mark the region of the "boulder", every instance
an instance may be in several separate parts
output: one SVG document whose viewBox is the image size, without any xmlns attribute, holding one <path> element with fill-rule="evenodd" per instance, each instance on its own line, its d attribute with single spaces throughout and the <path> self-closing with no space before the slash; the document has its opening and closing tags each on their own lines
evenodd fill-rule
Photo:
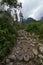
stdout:
<svg viewBox="0 0 43 65">
<path fill-rule="evenodd" d="M 42 59 L 43 59 L 43 55 L 39 54 L 38 57 Z"/>
<path fill-rule="evenodd" d="M 39 50 L 42 54 L 43 52 L 43 46 L 39 46 Z"/>
<path fill-rule="evenodd" d="M 34 55 L 38 55 L 38 50 L 37 49 L 33 49 L 33 51 Z"/>
<path fill-rule="evenodd" d="M 8 64 L 10 63 L 10 59 L 6 59 L 5 61 L 7 65 Z"/>
<path fill-rule="evenodd" d="M 14 55 L 10 55 L 8 58 L 13 61 L 15 61 L 16 60 L 16 56 Z"/>
</svg>

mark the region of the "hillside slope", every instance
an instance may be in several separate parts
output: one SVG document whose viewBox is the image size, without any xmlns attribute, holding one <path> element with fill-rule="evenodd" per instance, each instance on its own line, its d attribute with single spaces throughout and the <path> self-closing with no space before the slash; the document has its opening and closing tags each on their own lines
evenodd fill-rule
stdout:
<svg viewBox="0 0 43 65">
<path fill-rule="evenodd" d="M 31 37 L 31 35 L 27 32 L 23 30 L 19 30 L 18 32 L 17 43 L 14 47 L 11 53 L 8 57 L 6 57 L 4 62 L 5 64 L 6 65 L 43 65 L 43 44 L 39 42 L 38 43 L 38 39 L 37 41 L 36 39 Z"/>
</svg>

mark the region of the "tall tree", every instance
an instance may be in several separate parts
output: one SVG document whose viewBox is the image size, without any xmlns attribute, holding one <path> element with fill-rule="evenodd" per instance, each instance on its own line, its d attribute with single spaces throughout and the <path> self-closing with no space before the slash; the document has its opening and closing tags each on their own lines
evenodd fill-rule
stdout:
<svg viewBox="0 0 43 65">
<path fill-rule="evenodd" d="M 17 2 L 18 4 L 17 0 L 2 0 L 1 3 L 3 6 L 6 2 L 7 7 L 9 4 L 9 10 L 11 14 L 11 9 L 13 8 L 17 8 Z M 17 16 L 17 14 L 15 15 Z M 17 17 L 15 18 L 17 19 Z M 8 10 L 7 11 L 8 13 Z M 15 13 L 16 13 L 16 12 L 15 11 Z"/>
<path fill-rule="evenodd" d="M 1 4 L 5 4 L 6 2 L 7 7 L 9 4 L 9 8 L 10 10 L 9 11 L 11 12 L 11 8 L 16 8 L 15 13 L 15 17 L 17 22 L 18 20 L 17 11 L 18 7 L 19 9 L 22 8 L 22 3 L 18 3 L 18 1 L 16 0 L 2 0 Z"/>
</svg>

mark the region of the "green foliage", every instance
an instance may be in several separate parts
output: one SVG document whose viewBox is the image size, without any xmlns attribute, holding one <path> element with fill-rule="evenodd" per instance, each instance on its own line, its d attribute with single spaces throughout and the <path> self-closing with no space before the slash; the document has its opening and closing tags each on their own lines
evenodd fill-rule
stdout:
<svg viewBox="0 0 43 65">
<path fill-rule="evenodd" d="M 26 31 L 31 33 L 34 32 L 34 33 L 39 35 L 40 38 L 43 38 L 43 22 L 33 22 L 28 24 L 27 24 L 25 28 Z"/>
<path fill-rule="evenodd" d="M 15 21 L 13 25 L 15 28 L 16 26 L 16 31 L 20 30 L 21 29 L 25 29 L 25 26 L 27 25 L 21 24 Z"/>
<path fill-rule="evenodd" d="M 15 42 L 16 44 L 15 40 L 16 42 L 16 31 L 15 27 L 14 27 L 9 23 L 8 19 L 4 18 L 6 17 L 1 17 L 3 18 L 0 18 L 0 59 L 4 57 L 7 53 L 9 53 L 12 48 L 14 44 Z"/>
<path fill-rule="evenodd" d="M 40 39 L 41 38 L 43 38 L 43 23 L 42 23 L 39 28 Z"/>
<path fill-rule="evenodd" d="M 2 3 L 7 3 L 8 5 L 13 6 L 16 8 L 17 6 L 17 0 L 1 0 L 4 2 Z"/>
<path fill-rule="evenodd" d="M 1 4 L 2 3 L 2 7 L 4 3 L 6 3 L 6 5 L 9 5 L 9 10 L 6 11 L 0 11 L 0 13 L 4 14 L 2 15 L 2 18 L 0 18 L 0 59 L 3 58 L 12 48 L 15 42 L 16 43 L 15 41 L 16 41 L 16 36 L 18 35 L 16 34 L 17 30 L 19 30 L 20 27 L 19 24 L 16 25 L 16 24 L 14 26 L 12 26 L 12 23 L 13 23 L 14 19 L 12 18 L 12 16 L 11 16 L 11 8 L 15 7 L 14 8 L 17 8 L 17 6 L 22 7 L 22 4 L 21 3 L 20 4 L 17 2 L 17 0 L 2 0 Z M 16 14 L 16 12 L 15 13 Z M 3 15 L 5 15 L 3 16 Z M 18 20 L 17 21 L 18 21 Z M 14 23 L 15 23 L 15 22 Z"/>
<path fill-rule="evenodd" d="M 32 22 L 34 23 L 29 23 L 26 28 L 26 31 L 31 32 L 37 32 L 38 30 L 38 23 Z"/>
</svg>

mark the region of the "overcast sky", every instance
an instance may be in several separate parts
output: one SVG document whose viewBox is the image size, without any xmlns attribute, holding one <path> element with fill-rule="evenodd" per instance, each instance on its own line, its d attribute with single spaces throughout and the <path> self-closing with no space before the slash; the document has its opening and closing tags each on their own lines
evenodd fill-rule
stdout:
<svg viewBox="0 0 43 65">
<path fill-rule="evenodd" d="M 43 0 L 23 0 L 19 0 L 19 3 L 21 1 L 23 6 L 22 10 L 23 12 L 23 14 L 25 18 L 30 17 L 31 17 L 38 20 L 39 19 L 43 16 Z"/>
</svg>

